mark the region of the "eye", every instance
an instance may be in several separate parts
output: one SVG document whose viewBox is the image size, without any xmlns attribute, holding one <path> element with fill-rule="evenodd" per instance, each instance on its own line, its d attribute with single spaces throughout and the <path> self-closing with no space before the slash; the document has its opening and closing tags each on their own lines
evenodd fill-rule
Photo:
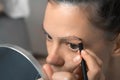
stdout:
<svg viewBox="0 0 120 80">
<path fill-rule="evenodd" d="M 74 51 L 78 51 L 79 50 L 79 46 L 78 45 L 73 43 L 69 43 L 68 45 L 71 50 Z"/>
<path fill-rule="evenodd" d="M 52 40 L 52 37 L 48 34 L 46 34 L 46 38 L 48 41 Z"/>
</svg>

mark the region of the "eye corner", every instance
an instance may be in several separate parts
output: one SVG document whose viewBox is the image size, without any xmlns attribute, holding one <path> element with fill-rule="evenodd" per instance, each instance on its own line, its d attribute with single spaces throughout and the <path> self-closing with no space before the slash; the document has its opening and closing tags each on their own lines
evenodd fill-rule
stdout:
<svg viewBox="0 0 120 80">
<path fill-rule="evenodd" d="M 75 52 L 79 50 L 79 44 L 72 43 L 68 43 L 68 45 L 71 50 Z"/>
<path fill-rule="evenodd" d="M 52 39 L 52 37 L 48 34 L 46 32 L 46 39 L 49 41 L 53 40 Z"/>
</svg>

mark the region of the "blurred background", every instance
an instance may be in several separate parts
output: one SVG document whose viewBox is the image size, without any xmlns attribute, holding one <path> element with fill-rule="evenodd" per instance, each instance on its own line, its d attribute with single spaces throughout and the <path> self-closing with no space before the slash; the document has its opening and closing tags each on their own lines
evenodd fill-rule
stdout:
<svg viewBox="0 0 120 80">
<path fill-rule="evenodd" d="M 29 35 L 31 48 L 34 53 L 39 54 L 46 55 L 47 54 L 45 40 L 45 36 L 43 31 L 42 30 L 42 24 L 44 16 L 44 12 L 46 7 L 47 0 L 29 0 L 30 10 L 30 15 L 26 20 L 26 22 L 28 26 L 27 25 Z"/>
<path fill-rule="evenodd" d="M 39 55 L 46 56 L 47 54 L 45 40 L 44 32 L 43 34 L 41 23 L 42 24 L 44 16 L 44 12 L 46 7 L 46 4 L 47 0 L 0 0 L 0 44 L 5 44 L 7 43 L 17 45 L 29 51 L 34 54 Z"/>
</svg>

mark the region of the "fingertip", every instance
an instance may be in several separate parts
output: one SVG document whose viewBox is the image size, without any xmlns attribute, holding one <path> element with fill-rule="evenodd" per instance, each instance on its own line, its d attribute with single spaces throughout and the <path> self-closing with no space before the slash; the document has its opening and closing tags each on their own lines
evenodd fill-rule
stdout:
<svg viewBox="0 0 120 80">
<path fill-rule="evenodd" d="M 38 79 L 36 80 L 45 80 L 42 78 Z"/>
<path fill-rule="evenodd" d="M 48 78 L 51 80 L 51 79 L 53 72 L 53 71 L 50 65 L 49 64 L 45 64 L 43 67 L 43 69 Z"/>
<path fill-rule="evenodd" d="M 44 70 L 48 72 L 48 71 L 52 72 L 52 69 L 50 65 L 49 64 L 45 64 L 43 67 Z"/>
<path fill-rule="evenodd" d="M 86 52 L 88 51 L 82 50 L 81 53 L 82 58 L 86 60 L 84 61 L 88 60 L 89 56 L 90 55 Z"/>
<path fill-rule="evenodd" d="M 87 52 L 84 50 L 82 50 L 81 53 L 82 56 L 87 55 Z"/>
<path fill-rule="evenodd" d="M 48 64 L 44 64 L 43 67 L 44 71 L 45 70 L 47 69 L 49 65 Z"/>
</svg>

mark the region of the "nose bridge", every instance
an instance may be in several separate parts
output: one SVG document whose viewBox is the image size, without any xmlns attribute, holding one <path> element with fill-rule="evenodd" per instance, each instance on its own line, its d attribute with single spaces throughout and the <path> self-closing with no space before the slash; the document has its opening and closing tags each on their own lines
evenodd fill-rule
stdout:
<svg viewBox="0 0 120 80">
<path fill-rule="evenodd" d="M 51 51 L 50 49 L 51 53 L 49 54 L 55 55 L 59 55 L 58 52 L 60 48 L 60 44 L 58 42 L 54 42 L 52 46 L 49 47 L 51 47 Z"/>
<path fill-rule="evenodd" d="M 60 47 L 60 44 L 56 41 L 57 42 L 53 42 L 53 44 L 48 47 L 50 47 L 48 53 L 49 51 L 48 57 L 50 57 L 52 59 L 58 58 L 57 59 L 60 57 L 60 51 L 59 53 L 60 49 L 59 51 Z"/>
<path fill-rule="evenodd" d="M 48 52 L 49 52 L 47 59 L 47 62 L 53 65 L 62 65 L 63 63 L 63 61 L 60 55 L 61 55 L 60 52 L 60 44 L 58 42 L 54 42 L 50 47 Z"/>
</svg>

